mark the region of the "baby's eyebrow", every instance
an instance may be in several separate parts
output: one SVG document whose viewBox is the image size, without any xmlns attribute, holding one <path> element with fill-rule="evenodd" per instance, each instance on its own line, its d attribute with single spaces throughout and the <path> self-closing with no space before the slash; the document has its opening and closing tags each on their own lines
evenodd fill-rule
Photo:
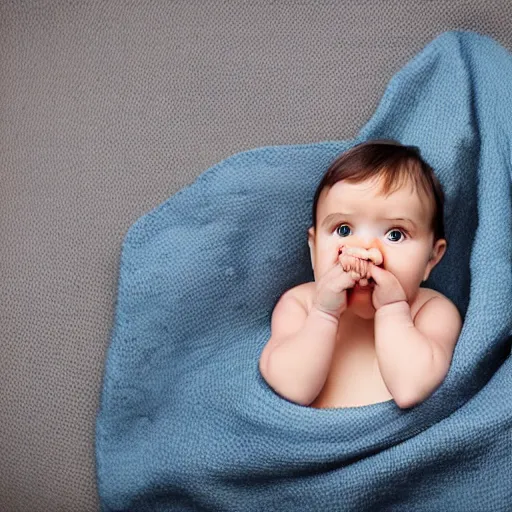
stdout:
<svg viewBox="0 0 512 512">
<path fill-rule="evenodd" d="M 354 214 L 341 212 L 337 212 L 331 214 L 326 217 L 322 223 L 323 228 L 324 227 L 328 225 L 337 218 L 348 217 L 352 216 Z M 404 217 L 400 217 L 396 218 L 382 218 L 383 220 L 396 221 L 403 221 L 411 223 L 415 228 L 417 226 L 416 225 L 414 221 L 408 218 Z"/>
<path fill-rule="evenodd" d="M 411 223 L 412 225 L 416 227 L 416 225 L 414 221 L 408 218 L 402 217 L 400 218 L 383 218 L 383 220 L 387 220 L 396 221 L 394 220 L 405 221 Z"/>
</svg>

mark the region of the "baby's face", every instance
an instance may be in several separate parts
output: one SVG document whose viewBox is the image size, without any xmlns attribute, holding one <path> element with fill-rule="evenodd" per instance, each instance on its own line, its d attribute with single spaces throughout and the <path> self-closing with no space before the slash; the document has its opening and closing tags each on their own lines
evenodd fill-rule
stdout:
<svg viewBox="0 0 512 512">
<path fill-rule="evenodd" d="M 315 280 L 319 279 L 337 260 L 339 248 L 344 245 L 349 247 L 376 248 L 381 252 L 383 259 L 382 267 L 395 275 L 405 291 L 408 301 L 413 301 L 418 292 L 421 282 L 427 279 L 431 270 L 443 256 L 446 245 L 445 240 L 440 240 L 433 246 L 434 235 L 430 227 L 432 212 L 428 199 L 418 195 L 409 183 L 387 196 L 381 195 L 379 181 L 373 180 L 357 184 L 340 181 L 330 188 L 322 191 L 317 208 L 317 223 L 316 232 L 310 227 L 308 241 L 310 248 Z M 361 302 L 363 307 L 374 312 L 370 292 L 351 289 L 352 301 Z"/>
</svg>

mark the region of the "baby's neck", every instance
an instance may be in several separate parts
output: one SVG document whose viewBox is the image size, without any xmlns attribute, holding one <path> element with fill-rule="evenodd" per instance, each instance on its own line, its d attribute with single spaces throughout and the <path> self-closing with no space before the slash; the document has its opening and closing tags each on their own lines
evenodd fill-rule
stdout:
<svg viewBox="0 0 512 512">
<path fill-rule="evenodd" d="M 371 329 L 374 327 L 375 311 L 371 315 L 368 311 L 368 317 L 364 317 L 359 315 L 354 311 L 350 308 L 347 308 L 341 316 L 340 318 L 340 322 L 344 322 L 347 326 L 349 325 L 364 329 Z"/>
<path fill-rule="evenodd" d="M 348 347 L 349 344 L 367 345 L 370 350 L 375 350 L 374 331 L 374 318 L 362 318 L 348 308 L 340 317 L 338 329 L 338 342 Z"/>
</svg>

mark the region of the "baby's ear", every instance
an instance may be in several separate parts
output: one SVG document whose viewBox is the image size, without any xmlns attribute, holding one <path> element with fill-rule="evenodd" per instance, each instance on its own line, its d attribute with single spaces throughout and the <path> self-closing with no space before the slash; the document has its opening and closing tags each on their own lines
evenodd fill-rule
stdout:
<svg viewBox="0 0 512 512">
<path fill-rule="evenodd" d="M 315 230 L 313 226 L 308 229 L 308 244 L 310 247 L 311 249 L 312 244 L 314 247 L 315 231 Z"/>
<path fill-rule="evenodd" d="M 442 259 L 446 251 L 447 245 L 447 243 L 445 239 L 438 239 L 433 249 L 431 255 L 431 259 L 435 260 L 434 267 Z"/>
<path fill-rule="evenodd" d="M 315 242 L 315 231 L 314 227 L 310 227 L 308 230 L 308 245 L 310 249 L 310 254 L 312 265 L 313 271 L 314 269 L 314 262 Z"/>
<path fill-rule="evenodd" d="M 439 239 L 436 243 L 430 254 L 428 263 L 425 272 L 423 282 L 427 280 L 432 270 L 440 261 L 444 255 L 446 250 L 447 244 L 446 239 Z"/>
</svg>

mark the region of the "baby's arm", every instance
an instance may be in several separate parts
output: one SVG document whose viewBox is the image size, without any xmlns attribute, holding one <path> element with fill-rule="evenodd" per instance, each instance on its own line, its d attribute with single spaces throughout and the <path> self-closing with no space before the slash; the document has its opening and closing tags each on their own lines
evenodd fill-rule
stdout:
<svg viewBox="0 0 512 512">
<path fill-rule="evenodd" d="M 260 372 L 269 385 L 280 395 L 289 400 L 299 404 L 307 406 L 318 396 L 324 385 L 330 368 L 336 341 L 338 322 L 331 316 L 313 306 L 309 314 L 303 305 L 293 294 L 292 290 L 288 290 L 280 299 L 273 312 L 271 327 L 271 338 L 263 349 L 259 364 Z"/>
<path fill-rule="evenodd" d="M 446 297 L 434 297 L 426 302 L 417 313 L 413 323 L 409 304 L 405 301 L 397 302 L 383 307 L 375 313 L 375 342 L 379 366 L 384 382 L 398 405 L 402 408 L 409 408 L 425 400 L 439 387 L 448 372 L 454 348 L 461 329 L 462 322 L 456 307 Z"/>
</svg>

